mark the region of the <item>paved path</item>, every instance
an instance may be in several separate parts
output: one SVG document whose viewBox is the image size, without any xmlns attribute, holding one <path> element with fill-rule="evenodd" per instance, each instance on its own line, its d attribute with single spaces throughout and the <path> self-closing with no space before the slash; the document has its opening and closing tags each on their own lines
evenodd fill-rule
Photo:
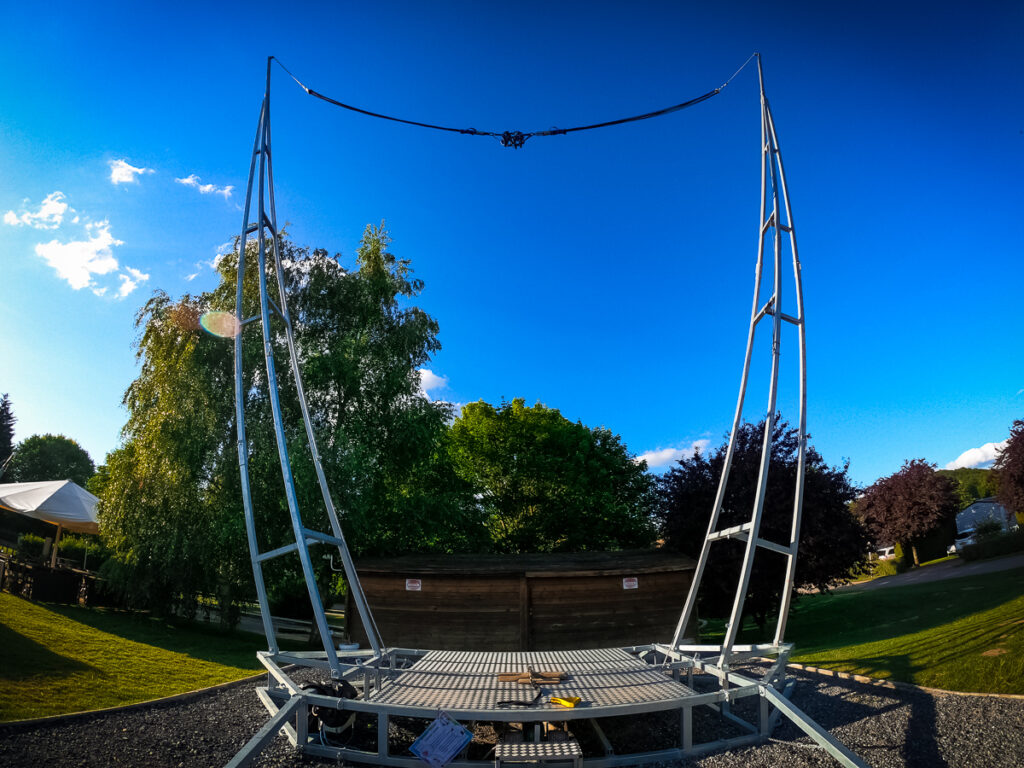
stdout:
<svg viewBox="0 0 1024 768">
<path fill-rule="evenodd" d="M 906 573 L 883 577 L 859 584 L 852 584 L 838 589 L 845 591 L 868 591 L 893 586 L 902 586 L 962 577 L 1024 567 L 1024 553 L 985 560 L 969 562 L 959 558 L 916 569 Z"/>
</svg>

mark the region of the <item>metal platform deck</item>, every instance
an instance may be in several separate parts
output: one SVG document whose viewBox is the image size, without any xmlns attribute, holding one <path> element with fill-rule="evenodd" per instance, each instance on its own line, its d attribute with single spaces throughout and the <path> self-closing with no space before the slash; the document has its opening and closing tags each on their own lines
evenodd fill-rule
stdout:
<svg viewBox="0 0 1024 768">
<path fill-rule="evenodd" d="M 518 718 L 536 719 L 541 712 L 556 712 L 563 718 L 570 710 L 549 702 L 550 696 L 578 696 L 583 700 L 576 710 L 587 710 L 591 716 L 598 709 L 645 705 L 661 708 L 679 707 L 683 700 L 696 695 L 691 689 L 669 676 L 664 667 L 650 665 L 624 650 L 616 648 L 557 652 L 482 652 L 428 651 L 408 669 L 397 672 L 393 678 L 383 682 L 371 699 L 378 705 L 393 707 L 420 707 L 435 710 L 442 709 L 453 714 L 488 710 L 517 713 Z M 508 672 L 527 672 L 532 669 L 536 672 L 557 670 L 566 673 L 567 678 L 555 685 L 540 685 L 541 699 L 529 706 L 503 705 L 499 702 L 530 700 L 538 693 L 532 686 L 514 682 L 499 682 L 498 674 Z"/>
</svg>

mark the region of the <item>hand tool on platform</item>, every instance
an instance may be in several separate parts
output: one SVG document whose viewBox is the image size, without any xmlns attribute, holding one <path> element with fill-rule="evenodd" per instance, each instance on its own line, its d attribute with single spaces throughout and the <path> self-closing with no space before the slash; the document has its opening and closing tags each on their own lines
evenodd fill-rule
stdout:
<svg viewBox="0 0 1024 768">
<path fill-rule="evenodd" d="M 569 708 L 573 708 L 580 704 L 582 700 L 579 696 L 550 696 L 550 703 Z"/>
</svg>

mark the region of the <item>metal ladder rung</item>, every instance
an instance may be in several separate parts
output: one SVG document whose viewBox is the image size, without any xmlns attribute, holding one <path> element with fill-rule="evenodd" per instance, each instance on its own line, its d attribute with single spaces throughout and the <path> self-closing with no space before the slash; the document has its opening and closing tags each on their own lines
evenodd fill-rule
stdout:
<svg viewBox="0 0 1024 768">
<path fill-rule="evenodd" d="M 775 296 L 772 296 L 758 312 L 753 321 L 754 324 L 758 323 L 763 317 L 773 315 L 775 310 Z"/>
<path fill-rule="evenodd" d="M 290 325 L 289 319 L 285 315 L 278 306 L 276 302 L 268 296 L 267 300 L 273 312 L 277 314 L 286 324 Z"/>
<path fill-rule="evenodd" d="M 736 538 L 745 540 L 753 526 L 753 522 L 748 522 L 741 525 L 728 528 L 712 533 L 707 536 L 706 541 L 715 541 L 723 539 L 727 539 Z"/>
<path fill-rule="evenodd" d="M 311 540 L 318 543 L 322 543 L 333 544 L 337 546 L 344 546 L 344 541 L 338 537 L 309 529 L 304 529 L 303 532 L 308 542 Z"/>
<path fill-rule="evenodd" d="M 792 546 L 785 546 L 761 538 L 757 538 L 755 543 L 759 547 L 787 555 L 792 556 L 793 552 Z"/>
<path fill-rule="evenodd" d="M 260 562 L 275 558 L 281 555 L 297 550 L 298 546 L 297 543 L 292 543 L 257 555 L 256 560 Z"/>
</svg>

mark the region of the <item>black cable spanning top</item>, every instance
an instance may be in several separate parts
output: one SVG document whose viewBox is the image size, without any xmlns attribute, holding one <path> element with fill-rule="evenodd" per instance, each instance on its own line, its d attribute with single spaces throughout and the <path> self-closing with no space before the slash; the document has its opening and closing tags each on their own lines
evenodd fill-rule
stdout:
<svg viewBox="0 0 1024 768">
<path fill-rule="evenodd" d="M 720 86 L 700 96 L 678 104 L 643 114 L 587 125 L 562 129 L 556 128 L 525 133 L 520 131 L 481 131 L 474 128 L 455 128 L 391 116 L 371 111 L 347 104 L 320 93 L 306 86 L 282 63 L 274 57 L 270 57 L 308 94 L 326 102 L 345 109 L 369 116 L 420 127 L 468 135 L 485 136 L 497 138 L 503 147 L 521 148 L 530 137 L 541 136 L 564 135 L 569 133 L 606 127 L 653 118 L 679 111 L 707 100 L 721 92 L 758 53 L 753 53 L 733 75 Z"/>
</svg>

